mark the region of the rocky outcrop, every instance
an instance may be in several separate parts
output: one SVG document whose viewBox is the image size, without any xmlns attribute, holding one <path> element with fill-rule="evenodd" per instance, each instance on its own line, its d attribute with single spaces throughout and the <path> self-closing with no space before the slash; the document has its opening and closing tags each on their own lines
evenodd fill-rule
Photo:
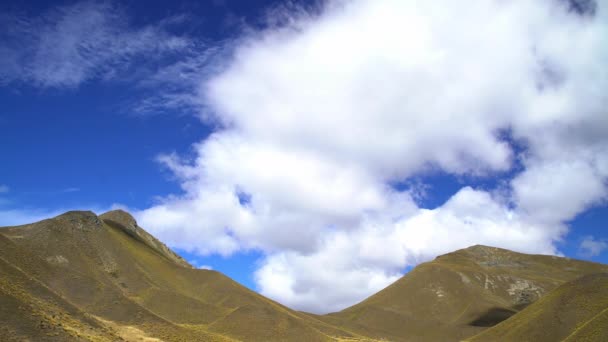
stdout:
<svg viewBox="0 0 608 342">
<path fill-rule="evenodd" d="M 126 233 L 137 240 L 145 244 L 164 257 L 170 260 L 180 266 L 190 268 L 195 268 L 187 262 L 164 244 L 155 238 L 138 225 L 134 217 L 124 210 L 113 210 L 100 215 L 99 217 L 105 223 L 121 229 Z"/>
</svg>

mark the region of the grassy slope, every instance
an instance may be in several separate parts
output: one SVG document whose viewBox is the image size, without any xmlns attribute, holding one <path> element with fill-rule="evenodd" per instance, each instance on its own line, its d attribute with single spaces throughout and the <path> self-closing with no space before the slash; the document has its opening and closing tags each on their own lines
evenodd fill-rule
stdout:
<svg viewBox="0 0 608 342">
<path fill-rule="evenodd" d="M 0 269 L 4 282 L 18 289 L 10 289 L 11 293 L 22 292 L 29 296 L 27 300 L 6 296 L 0 297 L 3 304 L 10 302 L 16 305 L 38 301 L 40 294 L 25 288 L 26 283 L 39 283 L 52 295 L 71 306 L 79 313 L 89 318 L 80 330 L 99 331 L 100 340 L 113 340 L 115 335 L 127 336 L 126 332 L 140 331 L 144 335 L 170 341 L 206 341 L 235 339 L 254 340 L 285 340 L 320 341 L 331 340 L 335 337 L 352 337 L 353 335 L 308 316 L 289 309 L 247 289 L 218 272 L 194 269 L 167 249 L 159 242 L 137 226 L 128 227 L 128 222 L 113 215 L 114 220 L 107 220 L 108 215 L 102 215 L 101 219 L 89 212 L 70 212 L 56 218 L 29 225 L 0 229 L 0 237 L 5 244 L 12 245 L 12 249 L 0 248 L 0 257 L 12 259 L 11 267 L 19 270 L 29 280 L 20 283 L 11 278 L 4 278 L 8 271 Z M 6 332 L 16 336 L 25 336 L 35 339 L 41 331 L 33 325 L 16 332 Z M 32 253 L 27 257 L 15 257 L 16 251 Z M 11 310 L 0 311 L 0 319 L 10 316 Z M 141 230 L 134 233 L 135 227 Z"/>
<path fill-rule="evenodd" d="M 587 274 L 608 271 L 608 266 L 558 257 L 521 254 L 501 249 L 481 246 L 476 246 L 441 256 L 431 262 L 422 264 L 390 286 L 360 303 L 343 311 L 320 317 L 329 323 L 369 336 L 398 340 L 446 341 L 457 340 L 474 335 L 507 318 L 561 284 Z"/>
<path fill-rule="evenodd" d="M 608 273 L 600 273 L 584 276 L 565 284 L 552 291 L 538 301 L 507 320 L 470 339 L 472 341 L 608 341 Z"/>
<path fill-rule="evenodd" d="M 121 337 L 128 340 L 205 341 L 245 340 L 250 341 L 290 340 L 295 341 L 366 340 L 364 336 L 394 340 L 456 340 L 473 336 L 513 314 L 558 286 L 586 274 L 608 271 L 608 266 L 562 258 L 520 254 L 500 249 L 478 246 L 448 254 L 421 265 L 398 281 L 361 303 L 337 313 L 320 316 L 293 311 L 246 288 L 217 272 L 195 269 L 136 224 L 130 215 L 116 210 L 98 217 L 89 212 L 72 212 L 34 224 L 0 229 L 0 321 L 9 323 L 0 326 L 0 340 L 85 340 L 114 341 Z M 608 319 L 605 312 L 577 328 L 572 338 L 592 336 Z"/>
<path fill-rule="evenodd" d="M 46 277 L 56 275 L 58 270 L 51 267 L 46 268 L 43 261 L 25 250 L 17 246 L 5 237 L 0 234 L 0 322 L 0 341 L 45 340 L 56 341 L 75 340 L 93 340 L 108 341 L 117 339 L 117 335 L 111 330 L 99 324 L 85 313 L 55 293 L 35 277 L 29 275 L 21 270 L 28 269 L 33 275 Z"/>
</svg>

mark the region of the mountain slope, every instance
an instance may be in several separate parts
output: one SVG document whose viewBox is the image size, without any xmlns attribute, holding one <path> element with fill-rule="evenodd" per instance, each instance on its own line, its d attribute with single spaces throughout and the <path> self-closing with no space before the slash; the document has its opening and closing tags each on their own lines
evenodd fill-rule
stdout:
<svg viewBox="0 0 608 342">
<path fill-rule="evenodd" d="M 608 341 L 608 273 L 599 273 L 585 276 L 564 284 L 552 291 L 536 302 L 507 320 L 470 339 L 469 341 L 598 341 Z"/>
<path fill-rule="evenodd" d="M 474 335 L 508 318 L 556 287 L 586 274 L 608 272 L 608 266 L 604 265 L 550 256 L 521 254 L 502 249 L 483 246 L 475 246 L 441 256 L 430 262 L 422 264 L 388 287 L 358 304 L 339 312 L 319 317 L 327 322 L 364 335 L 395 340 L 436 341 L 454 341 Z"/>
<path fill-rule="evenodd" d="M 55 218 L 28 225 L 0 229 L 0 300 L 4 309 L 0 309 L 0 320 L 8 321 L 15 312 L 22 312 L 22 316 L 35 315 L 28 324 L 10 324 L 0 330 L 0 340 L 51 339 L 58 331 L 57 340 L 65 340 L 66 336 L 88 340 L 116 340 L 118 335 L 125 339 L 154 338 L 170 341 L 278 340 L 326 341 L 339 337 L 349 338 L 354 335 L 303 314 L 293 311 L 246 288 L 217 272 L 195 269 L 140 227 L 130 215 L 119 210 L 98 216 L 90 212 L 69 212 Z"/>
<path fill-rule="evenodd" d="M 571 293 L 562 298 L 578 298 L 579 302 L 605 296 L 604 292 L 593 292 L 586 284 L 604 284 L 601 275 L 574 286 L 574 291 L 564 284 L 587 274 L 608 272 L 608 266 L 558 257 L 522 254 L 491 247 L 475 246 L 438 257 L 433 261 L 420 265 L 396 282 L 360 303 L 337 313 L 322 316 L 293 311 L 244 287 L 218 272 L 196 269 L 143 229 L 125 211 L 112 211 L 99 216 L 89 212 L 69 212 L 54 218 L 23 226 L 0 228 L 0 323 L 0 341 L 63 341 L 67 340 L 98 341 L 235 341 L 346 341 L 382 339 L 396 341 L 455 341 L 474 336 L 477 341 L 504 335 L 506 330 L 517 332 L 517 339 L 525 339 L 526 334 L 534 334 L 534 325 L 524 325 L 526 320 L 550 321 L 552 309 L 572 313 L 560 336 L 578 340 L 603 334 L 608 315 L 601 305 L 591 305 L 587 311 L 571 309 L 579 304 L 550 304 L 555 293 Z M 540 304 L 548 311 L 536 314 Z"/>
<path fill-rule="evenodd" d="M 79 338 L 88 339 L 112 340 L 118 338 L 115 333 L 99 324 L 85 313 L 58 295 L 41 282 L 24 272 L 23 269 L 28 269 L 32 274 L 50 276 L 56 275 L 58 270 L 45 266 L 43 261 L 27 251 L 15 245 L 8 239 L 0 234 L 0 321 L 4 324 L 0 324 L 0 341 L 20 340 L 53 340 L 62 341 Z"/>
</svg>

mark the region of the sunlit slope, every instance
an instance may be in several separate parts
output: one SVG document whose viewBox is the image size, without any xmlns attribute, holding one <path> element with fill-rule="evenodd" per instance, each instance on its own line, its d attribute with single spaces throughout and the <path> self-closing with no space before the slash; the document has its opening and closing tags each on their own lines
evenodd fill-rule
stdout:
<svg viewBox="0 0 608 342">
<path fill-rule="evenodd" d="M 599 264 L 549 256 L 521 254 L 502 249 L 482 246 L 475 246 L 441 256 L 430 262 L 422 264 L 390 286 L 360 303 L 342 311 L 320 317 L 325 321 L 361 334 L 394 340 L 435 341 L 453 341 L 472 336 L 506 319 L 558 286 L 586 274 L 608 272 L 608 266 Z"/>
<path fill-rule="evenodd" d="M 244 287 L 218 272 L 196 269 L 140 227 L 127 212 L 113 211 L 98 217 L 90 212 L 71 212 L 27 226 L 0 228 L 0 341 L 64 341 L 68 340 L 105 341 L 127 340 L 132 341 L 317 341 L 382 339 L 398 341 L 455 341 L 473 337 L 477 340 L 496 337 L 500 340 L 535 338 L 534 328 L 556 319 L 568 322 L 554 331 L 558 337 L 573 340 L 603 340 L 608 317 L 605 308 L 605 275 L 596 275 L 562 285 L 586 275 L 608 272 L 608 266 L 558 257 L 522 254 L 496 248 L 476 246 L 444 255 L 421 265 L 390 286 L 360 303 L 337 313 L 321 316 L 293 311 Z M 538 324 L 527 324 L 535 319 Z"/>
<path fill-rule="evenodd" d="M 117 335 L 58 295 L 38 279 L 49 280 L 57 276 L 61 270 L 55 268 L 51 265 L 47 265 L 43 260 L 16 245 L 4 236 L 0 235 L 0 341 L 23 341 L 28 340 L 37 341 L 41 340 L 58 341 L 85 339 L 115 340 Z"/>
<path fill-rule="evenodd" d="M 584 276 L 568 283 L 561 285 L 536 302 L 507 320 L 470 339 L 470 341 L 596 341 L 608 341 L 608 273 L 602 273 Z"/>
<path fill-rule="evenodd" d="M 90 212 L 70 212 L 55 218 L 24 226 L 4 228 L 0 230 L 1 242 L 14 247 L 0 250 L 0 256 L 7 266 L 1 269 L 4 287 L 11 287 L 0 299 L 3 305 L 10 302 L 16 305 L 27 300 L 35 302 L 43 295 L 30 289 L 30 284 L 38 284 L 58 300 L 50 300 L 61 303 L 73 310 L 74 319 L 82 321 L 82 331 L 93 331 L 99 340 L 115 340 L 114 336 L 135 340 L 142 338 L 156 338 L 169 341 L 208 341 L 237 339 L 251 341 L 287 340 L 322 341 L 353 335 L 308 316 L 290 310 L 240 285 L 218 272 L 195 269 L 136 224 L 130 214 L 116 210 L 98 217 Z M 40 332 L 38 327 L 34 326 L 16 331 L 6 332 L 6 336 L 37 338 Z M 20 282 L 4 276 L 15 269 L 27 280 Z M 0 310 L 3 320 L 12 314 L 12 309 Z M 12 294 L 19 292 L 27 294 L 25 299 Z M 66 325 L 59 317 L 57 324 Z M 17 249 L 22 255 L 15 257 Z"/>
</svg>

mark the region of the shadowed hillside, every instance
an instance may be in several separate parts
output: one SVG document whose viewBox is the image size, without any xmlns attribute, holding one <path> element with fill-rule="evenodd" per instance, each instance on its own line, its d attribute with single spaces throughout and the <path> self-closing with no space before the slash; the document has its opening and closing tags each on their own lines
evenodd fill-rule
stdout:
<svg viewBox="0 0 608 342">
<path fill-rule="evenodd" d="M 327 322 L 369 336 L 394 340 L 433 341 L 455 341 L 478 333 L 507 319 L 558 286 L 586 274 L 608 271 L 608 266 L 599 264 L 551 256 L 521 254 L 502 249 L 483 246 L 475 246 L 440 256 L 430 262 L 422 264 L 393 284 L 362 302 L 340 312 L 321 317 Z"/>
<path fill-rule="evenodd" d="M 608 341 L 608 273 L 602 273 L 584 276 L 560 286 L 549 293 L 541 299 L 515 315 L 508 320 L 489 329 L 469 340 L 470 341 L 570 341 Z"/>
<path fill-rule="evenodd" d="M 0 328 L 0 340 L 65 340 L 73 339 L 111 341 L 121 338 L 132 340 L 143 338 L 173 341 L 278 340 L 325 341 L 337 337 L 354 337 L 353 335 L 282 306 L 244 287 L 218 272 L 195 269 L 140 227 L 130 215 L 121 211 L 114 211 L 98 217 L 90 212 L 69 212 L 55 218 L 24 226 L 1 228 L 0 234 L 0 320 L 7 323 Z"/>
<path fill-rule="evenodd" d="M 455 341 L 476 336 L 473 340 L 514 339 L 524 340 L 539 333 L 538 327 L 555 327 L 555 320 L 569 322 L 555 329 L 555 337 L 573 339 L 606 337 L 606 275 L 595 275 L 570 282 L 584 275 L 608 272 L 608 266 L 558 257 L 522 254 L 491 247 L 475 246 L 438 257 L 434 261 L 422 264 L 390 286 L 360 303 L 337 313 L 321 316 L 291 310 L 244 287 L 218 272 L 196 269 L 139 226 L 131 215 L 123 211 L 113 211 L 99 216 L 89 212 L 69 212 L 54 218 L 31 224 L 0 228 L 0 341 L 236 341 L 361 341 L 380 340 L 403 341 Z"/>
</svg>

